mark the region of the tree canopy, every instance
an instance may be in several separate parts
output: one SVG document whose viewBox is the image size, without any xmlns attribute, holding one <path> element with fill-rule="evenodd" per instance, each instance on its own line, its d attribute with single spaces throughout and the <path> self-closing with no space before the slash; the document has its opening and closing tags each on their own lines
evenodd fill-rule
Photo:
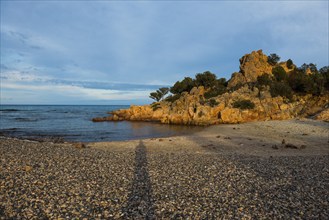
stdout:
<svg viewBox="0 0 329 220">
<path fill-rule="evenodd" d="M 286 60 L 287 67 L 289 70 L 288 72 L 279 64 L 280 58 L 277 54 L 273 53 L 268 56 L 268 63 L 272 65 L 272 74 L 268 73 L 265 73 L 257 77 L 257 81 L 247 83 L 249 87 L 255 86 L 259 89 L 265 89 L 269 87 L 272 97 L 279 96 L 285 97 L 291 100 L 294 94 L 307 94 L 320 95 L 329 90 L 329 67 L 325 66 L 318 70 L 316 64 L 311 63 L 307 64 L 305 63 L 297 68 L 291 59 Z M 203 86 L 205 89 L 204 98 L 211 104 L 214 104 L 216 100 L 212 97 L 216 97 L 228 91 L 227 87 L 228 83 L 225 78 L 217 78 L 217 76 L 209 71 L 204 71 L 206 72 L 196 74 L 194 79 L 190 77 L 186 77 L 181 81 L 177 81 L 171 88 L 165 87 L 160 88 L 154 92 L 150 93 L 150 98 L 151 98 L 158 102 L 164 99 L 166 95 L 170 92 L 169 96 L 164 100 L 171 102 L 173 102 L 180 98 L 183 92 L 190 92 L 194 86 L 195 87 Z M 210 103 L 210 99 L 214 100 Z"/>
<path fill-rule="evenodd" d="M 216 85 L 217 76 L 209 71 L 207 71 L 205 72 L 196 74 L 195 85 L 198 86 L 204 86 L 206 88 L 210 88 Z"/>
<path fill-rule="evenodd" d="M 189 77 L 185 77 L 182 81 L 178 81 L 170 88 L 170 92 L 173 94 L 179 94 L 183 92 L 188 92 L 193 88 L 195 84 L 193 79 Z"/>
<path fill-rule="evenodd" d="M 268 62 L 270 65 L 274 65 L 278 63 L 280 60 L 280 58 L 277 54 L 273 53 L 274 54 L 270 54 L 268 57 Z"/>
<path fill-rule="evenodd" d="M 156 92 L 151 92 L 149 97 L 153 99 L 158 102 L 164 98 L 167 93 L 168 95 L 169 89 L 168 87 L 161 87 L 163 88 L 159 88 Z"/>
</svg>

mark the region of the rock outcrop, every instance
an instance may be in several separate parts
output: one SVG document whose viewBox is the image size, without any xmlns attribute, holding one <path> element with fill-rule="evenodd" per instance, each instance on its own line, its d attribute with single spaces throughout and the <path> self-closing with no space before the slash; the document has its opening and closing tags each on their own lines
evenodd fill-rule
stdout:
<svg viewBox="0 0 329 220">
<path fill-rule="evenodd" d="M 314 112 L 309 110 L 320 111 L 329 101 L 329 95 L 319 97 L 309 95 L 293 98 L 297 101 L 289 102 L 284 98 L 280 97 L 271 97 L 269 91 L 262 91 L 262 96 L 259 91 L 255 86 L 252 90 L 246 85 L 231 93 L 226 93 L 216 98 L 217 106 L 211 106 L 205 101 L 203 96 L 205 91 L 203 87 L 193 88 L 190 93 L 183 93 L 180 98 L 173 103 L 165 102 L 160 102 L 155 104 L 156 108 L 150 105 L 138 106 L 131 106 L 130 108 L 111 112 L 111 116 L 103 118 L 95 118 L 94 121 L 118 121 L 122 120 L 139 121 L 154 121 L 169 124 L 198 125 L 207 125 L 225 123 L 238 123 L 254 121 L 277 120 L 284 120 L 302 116 L 312 115 Z M 240 100 L 249 100 L 256 105 L 254 109 L 241 109 L 233 107 L 234 102 Z"/>
<path fill-rule="evenodd" d="M 234 86 L 242 85 L 248 82 L 252 82 L 256 81 L 258 76 L 262 75 L 265 73 L 271 74 L 272 72 L 272 66 L 266 61 L 268 61 L 268 57 L 264 54 L 263 54 L 262 50 L 257 50 L 259 51 L 254 51 L 250 54 L 247 54 L 243 56 L 240 60 L 240 71 L 232 74 L 231 80 L 229 82 L 228 87 L 231 88 L 236 87 Z"/>
<path fill-rule="evenodd" d="M 266 73 L 267 74 L 272 75 L 272 70 L 274 66 L 270 65 L 268 62 L 268 57 L 261 51 L 263 50 L 259 50 L 257 51 L 253 51 L 252 53 L 244 55 L 240 60 L 240 71 L 238 72 L 233 73 L 228 85 L 229 88 L 234 88 L 234 87 L 242 85 L 246 83 L 253 82 L 257 81 L 257 77 L 262 75 Z M 287 66 L 287 62 L 281 62 L 277 64 L 276 65 L 276 66 L 280 66 L 289 74 L 296 66 L 293 64 L 290 68 Z"/>
<path fill-rule="evenodd" d="M 240 60 L 240 71 L 232 74 L 232 76 L 228 83 L 227 92 L 210 99 L 205 99 L 205 94 L 208 90 L 201 86 L 195 87 L 189 92 L 183 92 L 178 99 L 172 102 L 164 101 L 142 106 L 132 106 L 129 108 L 110 112 L 110 116 L 102 118 L 94 118 L 93 122 L 106 121 L 119 121 L 123 120 L 136 121 L 154 121 L 169 124 L 198 125 L 207 125 L 225 123 L 238 123 L 263 120 L 283 120 L 298 117 L 303 117 L 317 114 L 321 111 L 328 108 L 329 104 L 329 93 L 319 96 L 314 96 L 310 94 L 301 96 L 295 95 L 289 99 L 278 96 L 272 98 L 269 85 L 260 87 L 252 86 L 252 83 L 256 82 L 258 77 L 265 73 L 272 74 L 272 68 L 276 66 L 281 66 L 289 74 L 296 66 L 288 67 L 286 62 L 282 62 L 273 66 L 268 63 L 268 57 L 260 50 L 244 55 Z M 241 100 L 248 100 L 255 106 L 251 109 L 237 108 L 235 103 Z M 322 120 L 329 120 L 328 109 L 316 117 Z"/>
<path fill-rule="evenodd" d="M 322 111 L 314 117 L 316 118 L 314 119 L 324 121 L 326 122 L 329 122 L 329 108 L 326 109 Z"/>
</svg>

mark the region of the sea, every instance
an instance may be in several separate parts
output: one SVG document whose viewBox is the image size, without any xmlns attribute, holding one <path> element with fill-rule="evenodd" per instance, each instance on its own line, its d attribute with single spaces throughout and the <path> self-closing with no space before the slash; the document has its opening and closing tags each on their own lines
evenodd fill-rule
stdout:
<svg viewBox="0 0 329 220">
<path fill-rule="evenodd" d="M 111 122 L 92 122 L 92 118 L 108 116 L 107 112 L 130 107 L 126 105 L 0 105 L 0 136 L 7 136 L 35 140 L 60 140 L 72 142 L 89 142 L 112 141 L 132 140 L 139 139 L 164 137 L 189 134 L 193 132 L 199 131 L 203 128 L 192 126 L 169 125 L 152 122 L 131 122 L 127 121 Z"/>
</svg>

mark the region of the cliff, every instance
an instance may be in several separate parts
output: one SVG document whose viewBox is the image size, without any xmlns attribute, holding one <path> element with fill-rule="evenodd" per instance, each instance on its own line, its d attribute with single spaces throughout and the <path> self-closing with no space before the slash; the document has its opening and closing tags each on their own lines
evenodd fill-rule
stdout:
<svg viewBox="0 0 329 220">
<path fill-rule="evenodd" d="M 293 74 L 292 71 L 297 67 L 294 65 L 287 66 L 287 62 L 278 63 L 273 66 L 268 63 L 268 57 L 259 50 L 243 56 L 240 60 L 240 71 L 233 74 L 227 85 L 226 92 L 210 98 L 205 94 L 216 87 L 206 88 L 203 86 L 195 86 L 189 91 L 184 91 L 178 95 L 176 100 L 165 100 L 148 105 L 140 106 L 132 106 L 129 108 L 110 112 L 110 116 L 102 118 L 94 118 L 93 122 L 108 121 L 119 121 L 123 120 L 136 121 L 154 121 L 169 124 L 198 125 L 207 125 L 225 123 L 238 123 L 263 120 L 282 120 L 313 115 L 325 111 L 316 117 L 322 120 L 328 120 L 329 94 L 328 92 L 321 93 L 321 95 L 293 93 L 291 97 L 277 95 L 273 96 L 273 90 L 270 85 L 261 85 L 256 83 L 260 76 L 267 74 L 273 77 L 273 68 L 281 66 L 287 74 Z M 278 85 L 283 82 L 277 82 Z"/>
<path fill-rule="evenodd" d="M 202 102 L 204 93 L 204 87 L 193 88 L 190 93 L 184 93 L 178 100 L 173 103 L 165 102 L 159 102 L 154 111 L 153 105 L 136 106 L 132 106 L 128 109 L 124 109 L 112 112 L 110 112 L 111 116 L 103 118 L 94 118 L 93 121 L 119 121 L 123 120 L 138 121 L 154 121 L 169 124 L 200 125 L 207 125 L 225 123 L 238 123 L 263 120 L 283 120 L 298 117 L 302 117 L 314 114 L 326 108 L 329 102 L 329 95 L 317 97 L 309 95 L 295 97 L 296 102 L 287 103 L 285 99 L 281 97 L 271 97 L 269 92 L 262 92 L 260 98 L 258 88 L 249 89 L 247 85 L 231 93 L 226 93 L 220 96 L 215 99 L 219 104 L 213 107 Z M 233 107 L 233 103 L 237 100 L 243 99 L 249 100 L 255 104 L 255 109 L 242 109 Z M 318 117 L 322 120 L 326 120 L 322 115 Z"/>
<path fill-rule="evenodd" d="M 261 49 L 257 51 L 254 51 L 249 54 L 244 55 L 239 61 L 240 61 L 240 71 L 238 72 L 233 73 L 228 85 L 229 88 L 232 88 L 236 86 L 241 85 L 248 83 L 257 81 L 257 77 L 262 75 L 264 74 L 268 74 L 272 75 L 273 66 L 268 63 L 268 56 L 264 55 Z M 297 66 L 293 65 L 292 65 L 290 69 L 287 65 L 287 62 L 281 62 L 276 65 L 277 66 L 281 66 L 288 74 Z"/>
</svg>

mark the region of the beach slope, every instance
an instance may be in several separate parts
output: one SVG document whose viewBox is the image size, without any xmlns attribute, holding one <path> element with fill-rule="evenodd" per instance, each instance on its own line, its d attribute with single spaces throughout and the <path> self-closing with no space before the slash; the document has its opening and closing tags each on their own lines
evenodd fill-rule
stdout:
<svg viewBox="0 0 329 220">
<path fill-rule="evenodd" d="M 82 145 L 43 143 L 4 138 L 0 138 L 0 219 L 19 218 L 96 218 L 101 219 L 188 218 L 194 219 L 221 218 L 270 218 L 306 218 L 328 219 L 329 215 L 328 189 L 329 185 L 329 123 L 303 119 L 299 120 L 257 122 L 243 124 L 211 126 L 200 132 L 185 136 L 117 142 L 108 142 L 88 143 L 84 149 Z"/>
</svg>

